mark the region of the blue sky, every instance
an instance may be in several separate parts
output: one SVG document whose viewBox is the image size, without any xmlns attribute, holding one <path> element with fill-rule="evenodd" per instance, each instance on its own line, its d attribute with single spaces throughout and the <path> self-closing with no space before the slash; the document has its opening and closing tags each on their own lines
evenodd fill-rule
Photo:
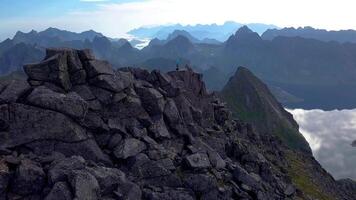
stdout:
<svg viewBox="0 0 356 200">
<path fill-rule="evenodd" d="M 50 27 L 54 27 L 78 32 L 92 29 L 111 37 L 125 37 L 129 30 L 140 26 L 172 23 L 191 24 L 193 25 L 198 23 L 205 24 L 217 23 L 221 24 L 227 21 L 234 21 L 242 23 L 261 23 L 272 24 L 282 27 L 287 27 L 312 26 L 316 28 L 323 28 L 331 30 L 348 29 L 356 29 L 356 12 L 353 11 L 356 6 L 356 1 L 346 0 L 332 0 L 328 1 L 322 0 L 267 0 L 173 0 L 0 0 L 0 40 L 13 36 L 18 30 L 26 32 L 31 31 L 32 29 L 40 31 Z"/>
</svg>

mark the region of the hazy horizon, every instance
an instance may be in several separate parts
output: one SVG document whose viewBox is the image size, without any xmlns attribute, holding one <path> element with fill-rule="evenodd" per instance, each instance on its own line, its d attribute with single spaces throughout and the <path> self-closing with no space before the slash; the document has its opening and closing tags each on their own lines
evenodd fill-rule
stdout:
<svg viewBox="0 0 356 200">
<path fill-rule="evenodd" d="M 281 27 L 298 27 L 311 26 L 315 28 L 330 30 L 352 29 L 356 29 L 356 24 L 352 23 L 356 18 L 356 14 L 353 10 L 355 3 L 344 0 L 338 1 L 326 2 L 318 0 L 312 2 L 305 0 L 294 2 L 289 2 L 278 0 L 274 0 L 266 2 L 261 2 L 256 0 L 250 1 L 235 1 L 225 0 L 215 1 L 161 0 L 75 0 L 49 1 L 31 0 L 33 1 L 19 0 L 14 2 L 9 0 L 2 0 L 0 8 L 0 40 L 3 40 L 14 35 L 18 31 L 28 32 L 32 30 L 43 30 L 49 27 L 54 27 L 71 31 L 78 32 L 86 31 L 91 29 L 100 32 L 109 37 L 115 38 L 124 37 L 129 30 L 143 26 L 174 24 L 179 23 L 184 25 L 207 24 L 217 23 L 222 24 L 227 21 L 233 21 L 245 24 L 250 23 L 258 23 L 271 24 Z M 204 4 L 204 9 L 199 8 Z"/>
</svg>

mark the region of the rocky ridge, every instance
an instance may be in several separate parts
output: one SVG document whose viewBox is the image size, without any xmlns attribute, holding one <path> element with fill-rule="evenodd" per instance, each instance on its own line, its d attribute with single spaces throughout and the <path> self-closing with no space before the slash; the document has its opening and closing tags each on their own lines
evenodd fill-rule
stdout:
<svg viewBox="0 0 356 200">
<path fill-rule="evenodd" d="M 280 199 L 307 198 L 302 190 L 296 188 L 286 170 L 288 166 L 285 153 L 286 146 L 272 135 L 257 133 L 251 125 L 232 118 L 230 112 L 215 94 L 208 93 L 201 76 L 190 69 L 163 74 L 158 71 L 149 72 L 138 68 L 122 68 L 114 71 L 106 61 L 96 60 L 89 50 L 57 49 L 48 49 L 45 58 L 41 63 L 27 65 L 23 68 L 28 76 L 28 81 L 11 81 L 0 86 L 0 199 L 107 199 L 267 199 Z M 340 194 L 336 191 L 337 199 L 352 199 L 352 197 Z"/>
</svg>

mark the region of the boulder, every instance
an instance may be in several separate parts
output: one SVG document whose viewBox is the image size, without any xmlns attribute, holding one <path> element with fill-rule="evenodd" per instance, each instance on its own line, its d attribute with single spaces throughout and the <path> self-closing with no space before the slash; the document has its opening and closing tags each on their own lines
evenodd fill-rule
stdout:
<svg viewBox="0 0 356 200">
<path fill-rule="evenodd" d="M 238 182 L 239 182 L 249 187 L 251 187 L 255 189 L 257 189 L 261 187 L 261 179 L 259 175 L 252 173 L 251 174 L 246 171 L 245 169 L 240 166 L 237 166 L 234 171 L 233 174 L 234 179 Z"/>
<path fill-rule="evenodd" d="M 89 83 L 94 86 L 107 90 L 113 92 L 118 92 L 122 91 L 125 87 L 124 83 L 118 77 L 114 75 L 100 74 L 89 80 Z"/>
<path fill-rule="evenodd" d="M 50 164 L 48 174 L 48 181 L 52 184 L 62 181 L 66 181 L 71 171 L 77 170 L 81 170 L 85 168 L 85 161 L 82 157 L 78 156 L 74 156 L 57 160 L 56 160 Z"/>
<path fill-rule="evenodd" d="M 84 49 L 76 51 L 78 52 L 78 55 L 81 61 L 83 62 L 93 60 L 95 60 L 95 57 L 93 51 L 90 49 Z"/>
<path fill-rule="evenodd" d="M 50 57 L 38 64 L 35 64 L 25 65 L 24 68 L 25 73 L 28 75 L 30 81 L 31 80 L 43 82 L 51 82 L 56 84 L 61 87 L 65 90 L 67 91 L 71 89 L 72 85 L 70 81 L 67 62 L 67 56 L 64 54 L 57 54 L 51 57 Z"/>
<path fill-rule="evenodd" d="M 120 184 L 124 178 L 125 180 L 125 174 L 121 171 L 118 169 L 113 168 L 101 167 L 95 166 L 97 167 L 90 167 L 86 168 L 97 180 L 101 189 L 101 195 L 106 195 L 110 194 L 115 190 L 116 190 L 119 184 L 119 182 Z"/>
<path fill-rule="evenodd" d="M 20 96 L 26 92 L 29 88 L 30 87 L 28 83 L 24 81 L 20 80 L 13 80 L 8 84 L 6 85 L 2 91 L 0 91 L 0 104 L 9 103 L 13 103 L 17 101 Z"/>
<path fill-rule="evenodd" d="M 117 198 L 119 199 L 132 200 L 136 200 L 141 199 L 142 193 L 140 187 L 134 183 L 125 179 L 124 179 L 120 181 L 116 191 L 115 192 Z"/>
<path fill-rule="evenodd" d="M 15 192 L 21 195 L 25 195 L 34 194 L 40 193 L 45 185 L 46 177 L 45 173 L 38 163 L 36 163 L 30 160 L 25 159 L 21 161 L 21 163 L 16 170 L 16 172 L 13 180 L 11 185 L 11 189 Z"/>
<path fill-rule="evenodd" d="M 156 90 L 152 88 L 140 87 L 136 87 L 135 90 L 142 100 L 143 107 L 144 107 L 148 114 L 149 114 L 152 116 L 158 115 L 162 114 L 164 108 L 165 102 L 162 94 Z"/>
<path fill-rule="evenodd" d="M 196 153 L 191 155 L 190 155 L 185 158 L 187 164 L 190 168 L 195 169 L 200 169 L 209 168 L 211 165 L 208 157 L 206 153 Z"/>
<path fill-rule="evenodd" d="M 65 94 L 57 93 L 43 86 L 35 88 L 27 98 L 28 102 L 33 105 L 39 107 L 57 111 L 76 119 L 83 119 L 88 111 L 88 105 L 77 93 L 71 92 Z"/>
<path fill-rule="evenodd" d="M 72 200 L 73 198 L 71 193 L 71 189 L 69 187 L 66 182 L 58 182 L 54 184 L 51 190 L 48 195 L 43 199 L 45 200 Z"/>
<path fill-rule="evenodd" d="M 8 166 L 4 160 L 0 160 L 0 199 L 5 199 L 5 196 L 2 195 L 5 194 L 6 190 L 7 190 L 10 179 L 10 171 Z"/>
<path fill-rule="evenodd" d="M 126 159 L 132 156 L 134 156 L 146 149 L 146 147 L 145 143 L 144 143 L 139 140 L 132 138 L 129 138 L 125 139 L 115 148 L 113 154 L 114 152 L 115 157 L 119 159 Z"/>
<path fill-rule="evenodd" d="M 22 104 L 6 104 L 0 106 L 0 119 L 9 124 L 8 132 L 0 132 L 0 140 L 2 145 L 8 147 L 14 147 L 30 143 L 36 141 L 42 141 L 47 140 L 52 141 L 73 143 L 85 140 L 89 138 L 86 131 L 80 126 L 61 113 Z M 6 138 L 5 141 L 1 138 Z"/>
<path fill-rule="evenodd" d="M 114 71 L 110 64 L 106 61 L 96 60 L 89 60 L 85 65 L 85 69 L 87 73 L 89 78 L 92 78 L 99 75 L 114 75 Z"/>
<path fill-rule="evenodd" d="M 92 174 L 85 170 L 73 170 L 75 171 L 71 171 L 69 177 L 68 177 L 70 185 L 72 189 L 74 194 L 74 198 L 78 199 L 89 200 L 98 200 L 100 197 L 100 189 L 99 184 L 95 177 Z"/>
<path fill-rule="evenodd" d="M 179 123 L 180 121 L 180 115 L 177 107 L 173 99 L 167 99 L 164 109 L 164 115 L 167 120 L 168 121 L 170 125 L 174 125 Z"/>
<path fill-rule="evenodd" d="M 196 199 L 194 193 L 189 190 L 181 188 L 176 189 L 176 190 L 168 188 L 166 188 L 162 191 L 145 191 L 144 194 L 145 197 L 150 200 L 160 200 L 164 199 L 177 200 L 192 200 Z"/>
<path fill-rule="evenodd" d="M 170 134 L 166 127 L 166 126 L 162 118 L 161 118 L 157 120 L 148 128 L 148 130 L 153 136 L 153 138 L 158 139 L 170 138 Z"/>
</svg>

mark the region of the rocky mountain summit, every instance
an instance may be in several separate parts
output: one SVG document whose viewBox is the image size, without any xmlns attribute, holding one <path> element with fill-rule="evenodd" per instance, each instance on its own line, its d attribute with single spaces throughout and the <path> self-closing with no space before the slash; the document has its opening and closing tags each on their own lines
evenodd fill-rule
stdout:
<svg viewBox="0 0 356 200">
<path fill-rule="evenodd" d="M 276 137 L 271 134 L 259 134 L 252 125 L 232 118 L 230 112 L 215 94 L 208 93 L 201 76 L 190 69 L 163 73 L 135 68 L 122 68 L 114 71 L 108 62 L 95 59 L 90 50 L 56 49 L 47 49 L 45 58 L 42 62 L 24 66 L 24 70 L 28 77 L 28 81 L 15 80 L 0 84 L 0 199 L 76 199 L 80 200 L 103 199 L 107 200 L 114 199 L 174 199 L 178 200 L 197 199 L 314 199 L 314 194 L 296 184 L 288 169 L 292 167 L 288 157 L 290 149 Z M 316 184 L 322 184 L 321 199 L 354 199 L 349 192 L 341 187 L 314 161 L 312 168 L 316 168 L 325 178 L 315 179 Z M 296 157 L 298 161 L 304 157 Z"/>
</svg>

